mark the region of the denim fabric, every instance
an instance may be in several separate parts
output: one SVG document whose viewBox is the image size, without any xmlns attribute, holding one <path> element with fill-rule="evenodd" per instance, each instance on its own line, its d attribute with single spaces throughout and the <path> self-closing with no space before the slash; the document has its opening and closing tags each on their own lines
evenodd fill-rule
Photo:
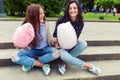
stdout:
<svg viewBox="0 0 120 80">
<path fill-rule="evenodd" d="M 18 64 L 25 65 L 25 66 L 29 66 L 33 67 L 35 62 L 35 61 L 34 57 L 37 56 L 41 56 L 37 59 L 42 63 L 47 63 L 54 60 L 58 58 L 59 57 L 56 57 L 53 55 L 56 50 L 57 52 L 57 49 L 55 48 L 50 47 L 46 47 L 42 49 L 38 49 L 24 50 L 20 50 L 15 57 L 15 55 L 13 55 L 12 60 L 14 62 Z"/>
<path fill-rule="evenodd" d="M 76 46 L 69 51 L 70 53 L 73 57 L 78 57 L 87 47 L 87 42 L 85 40 L 81 40 L 77 42 Z"/>
<path fill-rule="evenodd" d="M 61 60 L 62 60 L 67 63 L 70 64 L 76 65 L 77 66 L 81 68 L 85 67 L 84 66 L 84 61 L 81 60 L 77 58 L 87 47 L 87 42 L 85 41 L 78 41 L 77 45 L 73 48 L 71 50 L 70 49 L 68 53 L 68 51 L 63 49 L 59 50 L 60 52 L 60 56 Z"/>
</svg>

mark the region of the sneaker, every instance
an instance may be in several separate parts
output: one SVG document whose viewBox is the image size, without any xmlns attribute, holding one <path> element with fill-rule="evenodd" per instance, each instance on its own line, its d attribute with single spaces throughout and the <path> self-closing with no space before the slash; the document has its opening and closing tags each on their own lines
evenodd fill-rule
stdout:
<svg viewBox="0 0 120 80">
<path fill-rule="evenodd" d="M 93 65 L 94 64 L 90 64 L 92 67 L 92 69 L 89 69 L 90 72 L 96 75 L 99 75 L 101 72 L 101 70 Z"/>
<path fill-rule="evenodd" d="M 43 66 L 42 69 L 45 75 L 48 75 L 50 72 L 50 66 L 51 65 L 47 64 Z"/>
<path fill-rule="evenodd" d="M 59 72 L 63 75 L 66 71 L 65 67 L 67 67 L 63 64 L 58 64 L 59 70 Z"/>
<path fill-rule="evenodd" d="M 33 68 L 29 66 L 24 66 L 23 64 L 22 69 L 23 71 L 27 72 L 31 70 Z"/>
</svg>

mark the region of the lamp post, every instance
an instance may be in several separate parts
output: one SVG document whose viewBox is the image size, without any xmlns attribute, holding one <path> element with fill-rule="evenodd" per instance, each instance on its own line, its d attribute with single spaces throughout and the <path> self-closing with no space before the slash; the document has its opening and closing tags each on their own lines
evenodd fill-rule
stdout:
<svg viewBox="0 0 120 80">
<path fill-rule="evenodd" d="M 4 1 L 2 0 L 0 0 L 0 17 L 6 17 L 4 6 Z"/>
</svg>

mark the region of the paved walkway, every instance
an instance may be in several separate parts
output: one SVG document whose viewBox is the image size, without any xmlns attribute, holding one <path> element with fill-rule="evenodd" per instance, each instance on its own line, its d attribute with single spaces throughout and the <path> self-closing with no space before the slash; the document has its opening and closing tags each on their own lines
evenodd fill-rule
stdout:
<svg viewBox="0 0 120 80">
<path fill-rule="evenodd" d="M 120 34 L 120 23 L 116 22 L 118 23 L 112 22 L 85 22 L 85 25 L 82 33 L 80 39 L 89 40 L 120 40 L 120 35 L 117 34 Z M 12 36 L 16 28 L 21 25 L 22 21 L 0 21 L 0 43 L 5 42 L 12 42 Z M 49 21 L 51 33 L 53 33 L 55 24 L 55 21 Z"/>
</svg>

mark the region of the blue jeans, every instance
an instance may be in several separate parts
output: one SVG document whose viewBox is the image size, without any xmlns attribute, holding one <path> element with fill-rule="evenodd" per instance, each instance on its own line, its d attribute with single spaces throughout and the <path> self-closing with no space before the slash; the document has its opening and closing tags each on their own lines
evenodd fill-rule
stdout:
<svg viewBox="0 0 120 80">
<path fill-rule="evenodd" d="M 88 42 L 84 41 L 80 40 L 82 41 L 78 41 L 77 45 L 75 47 L 68 51 L 63 49 L 58 50 L 60 51 L 60 59 L 65 62 L 69 64 L 75 65 L 81 68 L 85 67 L 84 66 L 84 61 L 79 59 L 80 58 L 76 58 L 87 48 L 87 43 Z"/>
<path fill-rule="evenodd" d="M 35 57 L 36 56 L 40 56 L 38 59 L 39 62 L 40 60 L 40 63 L 44 63 L 42 64 L 50 62 L 58 58 L 59 57 L 55 57 L 54 54 L 54 52 L 58 50 L 57 49 L 52 47 L 47 47 L 49 46 L 46 47 L 42 49 L 37 49 L 25 50 L 21 50 L 15 55 L 13 55 L 12 60 L 14 62 L 21 65 L 29 66 L 33 67 L 35 62 L 34 56 Z"/>
</svg>

